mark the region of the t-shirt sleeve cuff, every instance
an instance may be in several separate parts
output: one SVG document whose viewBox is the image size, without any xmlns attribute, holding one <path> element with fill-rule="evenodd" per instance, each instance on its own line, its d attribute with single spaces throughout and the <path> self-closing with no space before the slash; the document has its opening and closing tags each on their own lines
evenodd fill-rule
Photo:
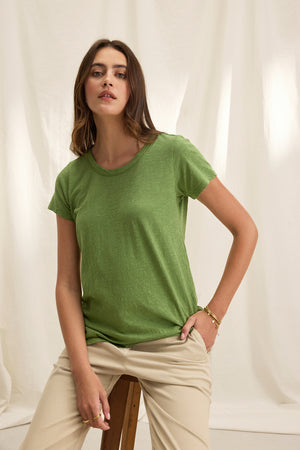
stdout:
<svg viewBox="0 0 300 450">
<path fill-rule="evenodd" d="M 213 170 L 212 173 L 208 176 L 207 176 L 206 180 L 201 182 L 194 190 L 193 193 L 189 194 L 192 199 L 196 199 L 207 186 L 211 180 L 217 176 L 217 175 Z"/>
<path fill-rule="evenodd" d="M 65 211 L 63 211 L 59 209 L 53 207 L 49 207 L 48 205 L 48 209 L 52 211 L 58 215 L 68 220 L 74 221 L 73 217 Z"/>
</svg>

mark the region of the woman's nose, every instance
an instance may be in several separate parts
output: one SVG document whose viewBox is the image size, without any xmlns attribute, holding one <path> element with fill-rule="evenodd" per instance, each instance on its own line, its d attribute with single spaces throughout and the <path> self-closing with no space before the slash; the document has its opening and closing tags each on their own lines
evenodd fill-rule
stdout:
<svg viewBox="0 0 300 450">
<path fill-rule="evenodd" d="M 112 85 L 111 79 L 111 75 L 107 74 L 104 78 L 103 80 L 103 84 L 106 85 Z"/>
</svg>

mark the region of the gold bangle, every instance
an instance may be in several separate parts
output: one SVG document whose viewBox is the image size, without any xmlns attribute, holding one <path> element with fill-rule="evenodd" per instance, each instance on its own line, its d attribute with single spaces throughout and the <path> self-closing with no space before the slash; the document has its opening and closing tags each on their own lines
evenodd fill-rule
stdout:
<svg viewBox="0 0 300 450">
<path fill-rule="evenodd" d="M 217 322 L 216 323 L 216 325 L 218 328 L 221 323 L 221 320 L 218 319 L 215 314 L 211 312 L 209 308 L 206 306 L 205 308 L 204 306 L 204 311 L 215 320 L 212 320 L 213 323 Z"/>
</svg>

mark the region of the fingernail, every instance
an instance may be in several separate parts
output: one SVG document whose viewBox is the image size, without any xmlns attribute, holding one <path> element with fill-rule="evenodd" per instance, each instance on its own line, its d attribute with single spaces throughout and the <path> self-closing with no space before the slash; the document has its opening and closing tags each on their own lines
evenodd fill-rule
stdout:
<svg viewBox="0 0 300 450">
<path fill-rule="evenodd" d="M 110 420 L 110 413 L 107 414 L 107 419 Z"/>
<path fill-rule="evenodd" d="M 183 331 L 181 334 L 181 339 L 184 339 L 185 336 Z"/>
</svg>

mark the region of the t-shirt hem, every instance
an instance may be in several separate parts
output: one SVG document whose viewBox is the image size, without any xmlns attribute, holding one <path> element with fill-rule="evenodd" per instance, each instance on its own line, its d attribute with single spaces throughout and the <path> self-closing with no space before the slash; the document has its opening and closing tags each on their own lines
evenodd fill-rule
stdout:
<svg viewBox="0 0 300 450">
<path fill-rule="evenodd" d="M 124 345 L 116 344 L 109 341 L 105 340 L 101 338 L 89 338 L 86 340 L 86 344 L 89 345 L 99 342 L 108 342 L 118 347 L 128 348 L 134 345 L 155 340 L 163 339 L 169 337 L 178 336 L 179 339 L 180 337 L 180 332 L 174 333 L 170 334 L 159 336 L 155 338 L 152 338 L 146 341 L 140 341 Z"/>
</svg>

